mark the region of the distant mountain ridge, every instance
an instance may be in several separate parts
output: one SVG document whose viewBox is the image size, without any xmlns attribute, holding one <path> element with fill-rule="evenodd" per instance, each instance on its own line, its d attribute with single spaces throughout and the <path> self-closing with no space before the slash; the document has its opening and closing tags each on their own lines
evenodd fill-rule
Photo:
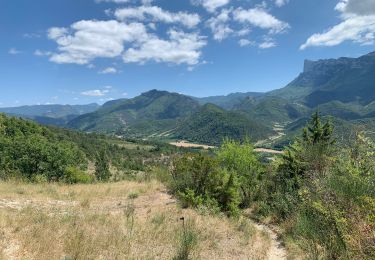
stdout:
<svg viewBox="0 0 375 260">
<path fill-rule="evenodd" d="M 69 122 L 67 126 L 85 131 L 93 131 L 134 137 L 139 138 L 177 138 L 197 142 L 212 144 L 218 144 L 225 138 L 243 139 L 247 136 L 256 140 L 263 138 L 272 133 L 272 129 L 258 122 L 254 121 L 245 114 L 239 111 L 229 111 L 213 104 L 208 104 L 202 105 L 194 98 L 180 94 L 156 90 L 151 90 L 131 99 L 125 99 L 108 102 L 95 112 L 83 115 L 76 118 Z"/>
<path fill-rule="evenodd" d="M 85 105 L 60 105 L 56 104 L 50 105 L 34 105 L 15 107 L 0 108 L 0 113 L 4 113 L 13 116 L 28 118 L 42 124 L 49 125 L 64 126 L 71 120 L 77 116 L 92 112 L 96 110 L 101 106 L 95 103 Z"/>
<path fill-rule="evenodd" d="M 248 92 L 244 93 L 236 92 L 237 93 L 232 93 L 227 95 L 223 95 L 206 97 L 201 98 L 193 97 L 196 100 L 202 105 L 210 103 L 218 106 L 228 110 L 232 109 L 243 101 L 249 98 L 257 98 L 262 96 L 266 93 L 258 92 Z"/>
<path fill-rule="evenodd" d="M 0 112 L 8 114 L 28 116 L 32 117 L 37 116 L 42 116 L 46 117 L 57 118 L 66 116 L 71 115 L 81 115 L 87 113 L 93 112 L 101 106 L 95 103 L 84 105 L 61 105 L 57 104 L 45 105 L 32 105 L 16 107 L 10 107 L 0 108 Z"/>
<path fill-rule="evenodd" d="M 87 113 L 70 118 L 67 111 L 62 121 L 60 117 L 47 117 L 34 115 L 33 120 L 48 121 L 52 124 L 58 124 L 85 131 L 106 133 L 138 138 L 177 138 L 217 145 L 226 137 L 241 139 L 249 135 L 253 141 L 269 139 L 273 143 L 280 142 L 285 143 L 289 137 L 300 129 L 312 113 L 318 110 L 324 115 L 330 115 L 335 117 L 334 121 L 339 129 L 338 133 L 347 134 L 352 129 L 359 125 L 364 129 L 371 129 L 375 124 L 375 52 L 356 58 L 348 58 L 328 59 L 315 61 L 305 60 L 302 72 L 291 82 L 283 88 L 265 93 L 252 92 L 242 93 L 234 93 L 224 96 L 215 96 L 202 98 L 192 97 L 180 94 L 157 90 L 151 90 L 133 98 L 109 101 L 99 108 Z M 60 111 L 51 113 L 60 115 L 65 113 Z"/>
<path fill-rule="evenodd" d="M 131 99 L 124 99 L 117 101 L 111 101 L 105 104 L 95 112 L 83 115 L 69 122 L 68 126 L 86 131 L 97 131 L 106 133 L 111 132 L 115 132 L 134 125 L 143 123 L 147 121 L 177 120 L 179 118 L 187 116 L 195 111 L 199 107 L 199 103 L 190 97 L 165 91 L 151 90 Z"/>
<path fill-rule="evenodd" d="M 311 108 L 333 101 L 339 101 L 345 103 L 356 102 L 362 105 L 367 105 L 375 100 L 375 52 L 356 58 L 346 58 L 332 59 L 313 61 L 306 60 L 304 64 L 304 71 L 294 80 L 284 88 L 270 92 L 268 95 L 278 96 L 294 101 L 299 100 Z"/>
</svg>

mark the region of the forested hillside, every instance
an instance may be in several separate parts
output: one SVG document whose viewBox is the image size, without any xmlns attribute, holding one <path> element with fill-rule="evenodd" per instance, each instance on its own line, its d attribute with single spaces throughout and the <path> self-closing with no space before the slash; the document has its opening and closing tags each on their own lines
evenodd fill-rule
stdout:
<svg viewBox="0 0 375 260">
<path fill-rule="evenodd" d="M 270 127 L 268 127 L 264 124 L 253 119 L 240 112 L 228 111 L 225 110 L 212 104 L 206 104 L 195 113 L 188 117 L 183 121 L 181 123 L 174 132 L 174 134 L 177 138 L 205 144 L 210 144 L 219 145 L 227 138 L 244 141 L 247 137 L 254 141 L 265 138 L 273 133 Z"/>
<path fill-rule="evenodd" d="M 161 143 L 154 143 L 140 142 L 134 143 L 106 137 L 102 135 L 85 133 L 52 127 L 41 126 L 28 120 L 5 116 L 0 114 L 0 179 L 19 178 L 34 181 L 38 180 L 72 182 L 90 182 L 96 180 L 107 180 L 115 178 L 123 178 L 135 171 L 145 171 L 145 161 L 152 163 L 158 161 L 162 153 L 166 155 L 177 152 L 177 148 Z"/>
<path fill-rule="evenodd" d="M 189 97 L 175 93 L 171 93 L 163 91 L 152 90 L 132 99 L 127 99 L 116 101 L 117 102 L 111 101 L 106 104 L 100 109 L 98 111 L 81 116 L 73 120 L 68 124 L 70 127 L 86 131 L 95 131 L 105 133 L 112 133 L 125 130 L 134 125 L 153 121 L 156 125 L 164 120 L 175 120 L 189 115 L 195 111 L 199 106 L 198 102 Z M 162 129 L 156 129 L 159 130 L 169 130 L 167 125 Z"/>
</svg>

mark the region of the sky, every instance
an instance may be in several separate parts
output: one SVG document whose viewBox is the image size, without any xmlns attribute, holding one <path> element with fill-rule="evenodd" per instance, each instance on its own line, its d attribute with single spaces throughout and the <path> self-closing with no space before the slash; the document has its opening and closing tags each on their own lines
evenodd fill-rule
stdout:
<svg viewBox="0 0 375 260">
<path fill-rule="evenodd" d="M 85 104 L 94 102 L 102 104 L 108 100 L 133 97 L 152 89 L 166 90 L 200 97 L 250 91 L 263 92 L 283 87 L 296 77 L 303 69 L 303 60 L 308 59 L 315 60 L 327 58 L 357 57 L 375 50 L 375 0 L 155 0 L 0 0 L 0 107 L 41 104 Z"/>
</svg>

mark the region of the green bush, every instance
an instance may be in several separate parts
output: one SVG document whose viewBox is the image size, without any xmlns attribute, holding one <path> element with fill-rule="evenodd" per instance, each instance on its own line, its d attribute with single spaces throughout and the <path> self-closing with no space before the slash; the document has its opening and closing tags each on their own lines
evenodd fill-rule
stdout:
<svg viewBox="0 0 375 260">
<path fill-rule="evenodd" d="M 65 170 L 64 179 L 63 179 L 65 183 L 71 184 L 82 183 L 91 183 L 93 178 L 86 173 L 75 167 L 67 167 Z"/>
<path fill-rule="evenodd" d="M 253 201 L 255 201 L 261 192 L 260 187 L 261 183 L 260 181 L 265 172 L 265 168 L 260 162 L 258 157 L 254 150 L 254 148 L 248 139 L 247 139 L 242 143 L 231 140 L 225 140 L 220 148 L 217 152 L 217 157 L 221 166 L 229 171 L 233 172 L 233 179 L 239 187 L 239 192 L 241 196 L 241 199 L 240 203 L 242 207 L 249 207 Z"/>
<path fill-rule="evenodd" d="M 216 207 L 217 204 L 222 211 L 232 215 L 238 214 L 238 206 L 240 202 L 238 180 L 236 173 L 227 170 L 220 167 L 217 160 L 207 155 L 201 154 L 190 154 L 181 157 L 174 161 L 172 172 L 171 170 L 172 179 L 169 187 L 173 193 L 177 194 L 184 206 L 189 206 L 198 207 L 204 205 L 211 207 Z"/>
</svg>

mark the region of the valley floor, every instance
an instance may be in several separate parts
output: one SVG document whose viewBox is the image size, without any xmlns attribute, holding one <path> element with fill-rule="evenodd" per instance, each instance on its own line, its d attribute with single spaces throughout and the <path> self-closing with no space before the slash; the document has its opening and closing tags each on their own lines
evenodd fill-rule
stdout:
<svg viewBox="0 0 375 260">
<path fill-rule="evenodd" d="M 167 194 L 163 185 L 155 181 L 145 183 L 128 181 L 115 183 L 80 185 L 35 184 L 0 183 L 0 259 L 182 259 L 177 257 L 185 249 L 190 250 L 192 259 L 286 259 L 286 253 L 277 240 L 275 233 L 265 226 L 257 224 L 246 218 L 232 220 L 222 216 L 213 216 L 209 215 L 189 209 L 181 209 L 174 198 Z M 184 243 L 183 234 L 191 234 L 188 246 Z M 186 220 L 183 224 L 181 216 Z"/>
</svg>

